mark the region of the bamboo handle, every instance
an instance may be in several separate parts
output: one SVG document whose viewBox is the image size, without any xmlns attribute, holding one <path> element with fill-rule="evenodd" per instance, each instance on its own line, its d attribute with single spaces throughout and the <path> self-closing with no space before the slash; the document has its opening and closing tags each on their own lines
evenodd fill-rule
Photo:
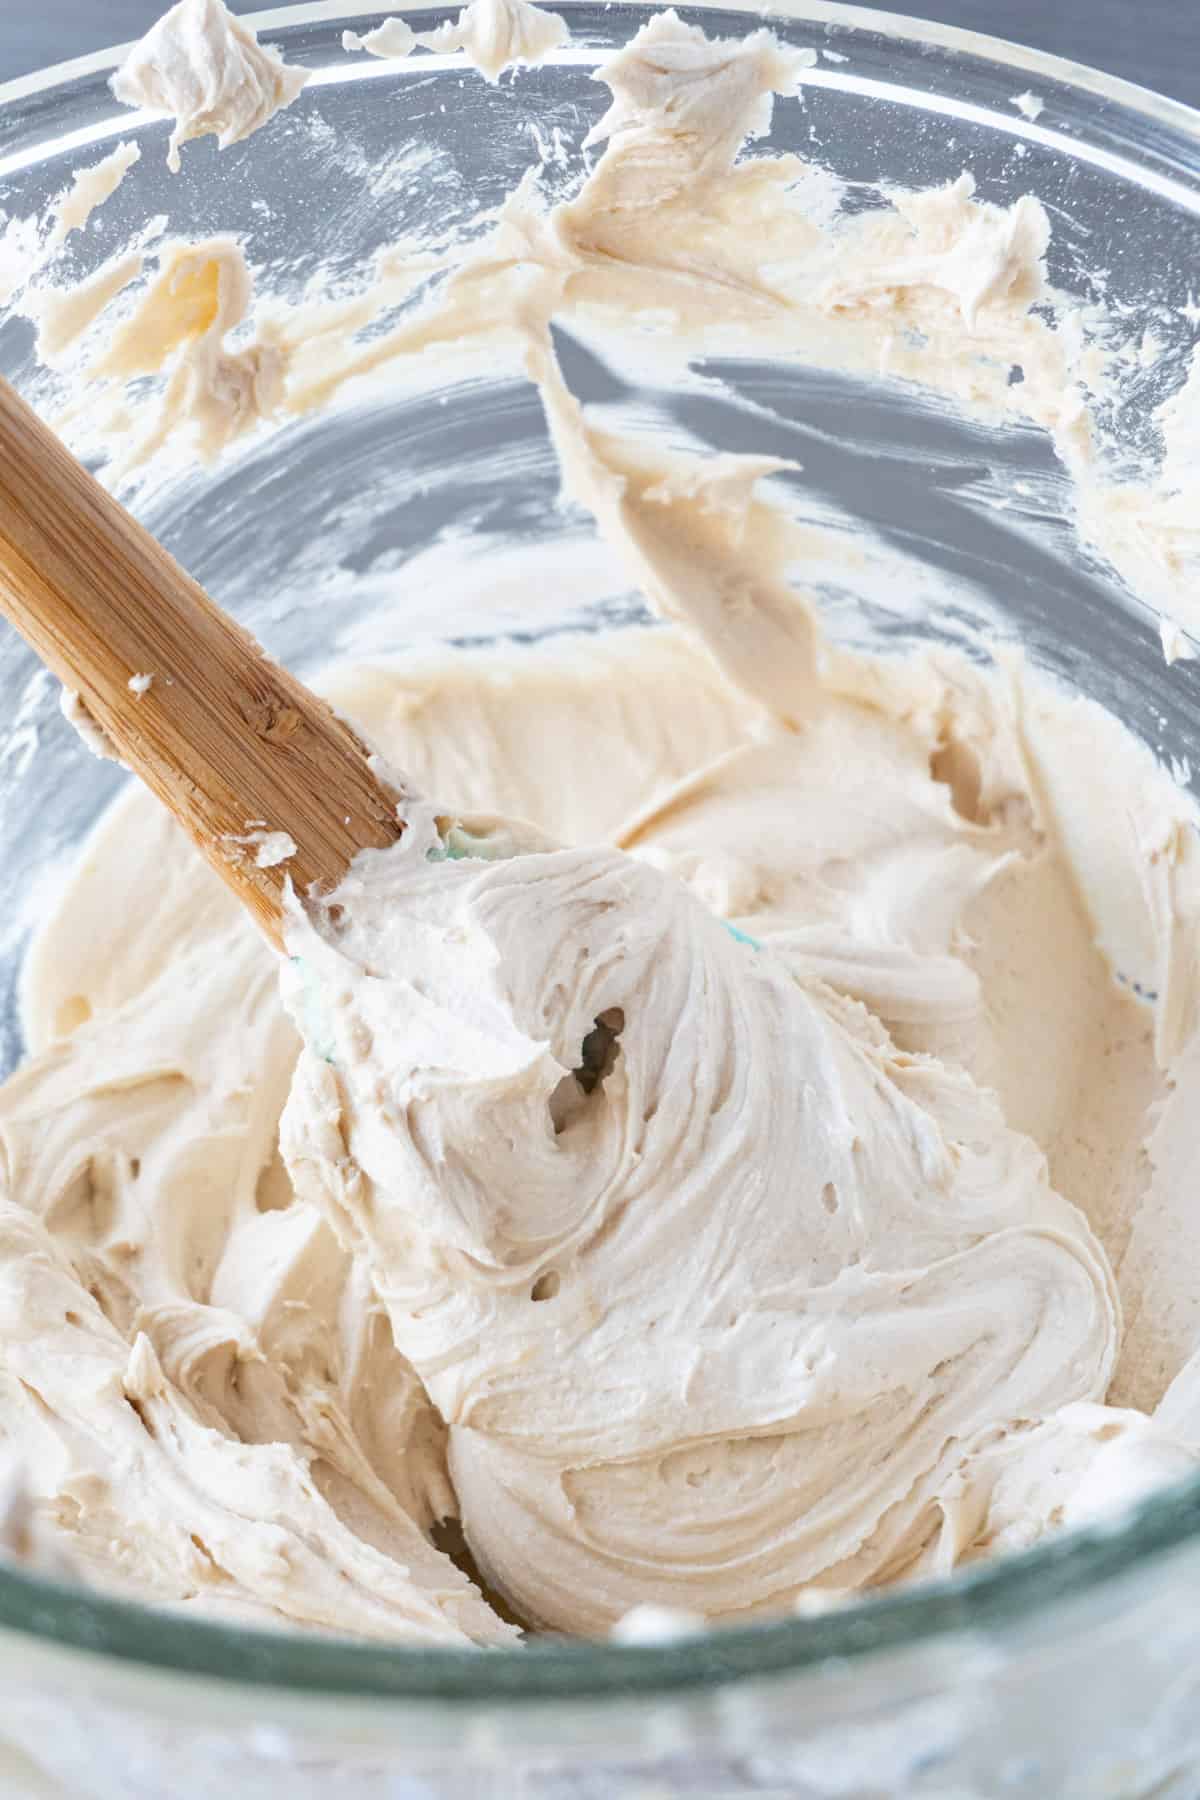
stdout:
<svg viewBox="0 0 1200 1800">
<path fill-rule="evenodd" d="M 401 835 L 396 798 L 367 766 L 367 751 L 354 732 L 234 623 L 77 461 L 8 384 L 0 379 L 0 609 L 47 665 L 82 701 L 125 761 L 168 807 L 278 948 L 281 943 L 281 904 L 288 876 L 299 893 L 335 886 L 360 848 L 388 846 Z M 261 829 L 288 834 L 296 853 L 274 866 L 258 868 L 249 834 Z M 153 679 L 140 696 L 128 684 L 139 674 Z"/>
</svg>

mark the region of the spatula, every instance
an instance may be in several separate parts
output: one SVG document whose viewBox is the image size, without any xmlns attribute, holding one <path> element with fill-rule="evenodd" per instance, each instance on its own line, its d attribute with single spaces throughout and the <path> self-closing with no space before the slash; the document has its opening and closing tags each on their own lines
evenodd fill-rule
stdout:
<svg viewBox="0 0 1200 1800">
<path fill-rule="evenodd" d="M 394 843 L 402 831 L 396 797 L 369 766 L 369 753 L 352 728 L 261 649 L 67 450 L 9 384 L 0 379 L 0 610 L 83 705 L 119 755 L 171 811 L 277 947 L 281 945 L 282 901 L 288 878 L 299 893 L 335 887 L 359 849 Z"/>
</svg>

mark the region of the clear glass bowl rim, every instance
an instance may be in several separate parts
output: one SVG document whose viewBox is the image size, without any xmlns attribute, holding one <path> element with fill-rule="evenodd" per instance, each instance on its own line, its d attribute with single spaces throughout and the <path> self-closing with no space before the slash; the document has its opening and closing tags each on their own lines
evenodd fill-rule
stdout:
<svg viewBox="0 0 1200 1800">
<path fill-rule="evenodd" d="M 14 1568 L 0 1568 L 0 1630 L 127 1664 L 233 1684 L 358 1698 L 385 1697 L 474 1705 L 593 1700 L 621 1703 L 763 1677 L 784 1675 L 885 1651 L 902 1651 L 944 1637 L 997 1633 L 1142 1571 L 1200 1538 L 1199 1474 L 1131 1507 L 1121 1524 L 1061 1533 L 1026 1551 L 975 1565 L 952 1577 L 877 1593 L 820 1615 L 728 1629 L 660 1645 L 630 1646 L 546 1638 L 509 1651 L 400 1646 L 225 1625 L 106 1596 Z M 768 26 L 775 20 L 892 37 L 990 62 L 1021 79 L 1041 77 L 1175 132 L 1191 147 L 1200 174 L 1200 111 L 1104 72 L 984 33 L 829 0 L 686 0 L 686 12 L 741 12 Z M 376 18 L 395 8 L 312 1 L 242 16 L 261 35 Z M 118 66 L 129 46 L 115 46 L 0 84 L 0 108 Z M 577 0 L 552 0 L 569 15 Z"/>
</svg>

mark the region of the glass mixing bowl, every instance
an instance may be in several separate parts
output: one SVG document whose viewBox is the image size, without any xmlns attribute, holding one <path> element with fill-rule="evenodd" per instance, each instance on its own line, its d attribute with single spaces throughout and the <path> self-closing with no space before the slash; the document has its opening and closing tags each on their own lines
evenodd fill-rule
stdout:
<svg viewBox="0 0 1200 1800">
<path fill-rule="evenodd" d="M 1116 1527 L 1060 1536 L 1023 1556 L 818 1616 L 654 1647 L 537 1643 L 522 1652 L 416 1650 L 229 1628 L 152 1611 L 17 1571 L 0 1571 L 0 1733 L 3 1795 L 153 1800 L 435 1797 L 870 1796 L 1190 1796 L 1200 1793 L 1200 1481 L 1146 1501 Z M 136 496 L 140 515 L 219 600 L 302 673 L 335 656 L 384 653 L 425 641 L 515 643 L 647 617 L 576 518 L 562 511 L 541 408 L 527 383 L 475 368 L 424 393 L 360 390 L 332 413 L 258 437 L 212 472 L 154 476 Z M 114 52 L 0 88 L 0 205 L 21 216 L 43 209 L 75 168 L 134 135 L 148 152 L 68 255 L 80 276 L 166 210 L 174 233 L 238 232 L 267 290 L 294 297 L 319 267 L 350 284 L 372 251 L 405 232 L 461 235 L 537 161 L 552 192 L 607 98 L 590 74 L 600 55 L 628 40 L 650 9 L 554 1 L 571 17 L 572 43 L 547 65 L 491 87 L 446 57 L 386 63 L 344 53 L 340 31 L 384 16 L 303 4 L 253 21 L 314 75 L 301 103 L 252 139 L 218 156 L 211 138 L 187 147 L 180 178 L 165 170 L 165 126 L 118 108 L 105 87 Z M 831 631 L 842 640 L 884 647 L 943 637 L 979 654 L 979 630 L 1021 641 L 1035 663 L 1109 706 L 1161 756 L 1200 771 L 1200 664 L 1164 666 L 1153 613 L 1078 543 L 1066 518 L 1066 482 L 1043 435 L 1031 427 L 991 428 L 889 383 L 732 357 L 708 367 L 725 385 L 683 395 L 629 387 L 628 396 L 710 444 L 793 457 L 805 467 L 795 511 L 862 550 L 854 578 L 836 561 L 816 574 Z M 970 168 L 987 199 L 1037 193 L 1053 219 L 1053 282 L 1156 333 L 1162 356 L 1133 372 L 1111 420 L 1132 456 L 1153 442 L 1152 412 L 1190 347 L 1196 318 L 1189 281 L 1200 266 L 1200 115 L 1110 78 L 974 34 L 803 0 L 771 15 L 781 38 L 822 53 L 803 81 L 804 105 L 778 105 L 768 147 L 810 157 L 846 183 L 844 205 L 869 204 L 872 184 L 932 185 Z M 22 1053 L 15 995 L 24 942 L 69 854 L 123 777 L 81 753 L 30 653 L 4 633 L 0 677 L 7 703 L 0 745 L 0 1068 Z M 0 369 L 48 406 L 55 383 L 34 362 L 29 324 L 11 317 L 0 331 Z M 693 8 L 686 14 L 722 36 L 757 28 L 758 8 Z M 614 374 L 569 351 L 572 385 L 612 399 Z M 1012 99 L 1031 88 L 1044 105 L 1033 120 Z M 447 14 L 406 14 L 422 28 Z"/>
</svg>

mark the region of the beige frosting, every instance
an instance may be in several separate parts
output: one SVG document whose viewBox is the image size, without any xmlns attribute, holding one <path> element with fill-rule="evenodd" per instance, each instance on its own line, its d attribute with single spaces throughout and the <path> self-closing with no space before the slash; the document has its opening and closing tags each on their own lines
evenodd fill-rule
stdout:
<svg viewBox="0 0 1200 1800">
<path fill-rule="evenodd" d="M 50 239 L 51 246 L 59 244 L 73 231 L 84 229 L 93 213 L 113 195 L 128 172 L 140 158 L 140 148 L 134 141 L 121 143 L 97 164 L 77 170 L 73 176 L 71 186 L 56 207 Z"/>
<path fill-rule="evenodd" d="M 672 320 L 671 355 L 747 337 L 848 368 L 888 367 L 998 416 L 1024 414 L 1051 432 L 1089 507 L 1092 437 L 1071 339 L 1045 311 L 1046 216 L 1032 199 L 1004 210 L 975 201 L 969 180 L 825 227 L 805 211 L 806 171 L 792 158 L 735 159 L 803 65 L 764 32 L 721 44 L 663 14 L 608 64 L 604 151 L 576 199 L 549 210 L 526 182 L 425 307 L 365 342 L 352 334 L 418 274 L 386 260 L 362 296 L 253 319 L 249 274 L 235 243 L 169 244 L 89 369 L 116 385 L 163 373 L 140 443 L 216 450 L 248 425 L 325 403 L 361 376 L 483 350 L 521 365 L 540 389 L 567 486 L 666 622 L 654 630 L 332 672 L 327 691 L 369 734 L 402 790 L 406 830 L 395 850 L 362 855 L 338 894 L 293 908 L 281 993 L 272 955 L 150 797 L 129 791 L 96 830 L 27 962 L 22 1002 L 31 1058 L 1 1089 L 0 1428 L 39 1521 L 56 1528 L 82 1571 L 165 1603 L 372 1635 L 504 1643 L 512 1630 L 433 1540 L 436 1521 L 456 1517 L 477 1565 L 527 1623 L 631 1637 L 841 1602 L 858 1588 L 954 1565 L 1108 1513 L 1198 1462 L 1200 1306 L 1187 1262 L 1196 1073 L 1198 861 L 1192 803 L 1114 718 L 1050 688 L 1011 657 L 987 673 L 944 651 L 890 661 L 835 650 L 787 572 L 802 541 L 771 499 L 769 459 L 685 455 L 589 419 L 562 382 L 549 321 Z M 1129 519 L 1173 518 L 1169 492 L 1125 494 Z M 275 853 L 270 821 L 247 821 L 245 854 Z"/>
<path fill-rule="evenodd" d="M 402 59 L 407 57 L 416 44 L 416 35 L 403 19 L 392 17 L 366 33 L 357 33 L 350 30 L 343 31 L 342 47 L 348 51 L 362 51 L 386 59 Z"/>
<path fill-rule="evenodd" d="M 77 1580 L 80 1573 L 64 1549 L 62 1538 L 37 1510 L 20 1464 L 0 1465 L 0 1558 L 6 1558 L 24 1568 L 62 1580 Z"/>
<path fill-rule="evenodd" d="M 422 47 L 438 55 L 459 52 L 490 82 L 496 82 L 503 70 L 520 65 L 536 65 L 546 60 L 570 35 L 565 19 L 525 0 L 472 0 L 455 19 L 428 31 L 416 33 L 400 18 L 390 18 L 366 34 L 343 33 L 343 44 L 347 50 L 362 50 L 384 58 L 405 58 L 415 47 Z"/>
<path fill-rule="evenodd" d="M 1107 1392 L 1119 1341 L 1113 1277 L 1081 1214 L 1052 1191 L 1043 1154 L 960 1069 L 898 1049 L 871 1014 L 841 993 L 788 963 L 785 912 L 761 949 L 737 936 L 669 873 L 610 849 L 545 850 L 527 836 L 466 819 L 462 838 L 441 834 L 431 809 L 410 801 L 400 849 L 360 859 L 325 911 L 293 922 L 285 994 L 306 1039 L 281 1132 L 291 1178 L 371 1271 L 397 1340 L 450 1428 L 450 1466 L 468 1540 L 481 1564 L 528 1619 L 596 1633 L 643 1600 L 727 1617 L 778 1609 L 811 1582 L 857 1587 L 907 1571 L 936 1537 L 942 1489 L 989 1434 Z M 999 858 L 954 833 L 950 794 L 936 792 L 923 758 L 919 785 L 931 836 L 950 839 L 932 858 L 960 877 L 943 902 L 952 916 Z M 598 1021 L 620 1025 L 615 1067 L 564 1116 L 556 1099 Z M 755 839 L 798 827 L 772 778 L 759 779 L 769 798 L 749 797 Z M 757 760 L 789 792 L 810 751 Z M 836 756 L 854 767 L 853 727 L 842 720 Z"/>
<path fill-rule="evenodd" d="M 123 400 L 117 400 L 107 422 L 124 443 L 118 468 L 123 472 L 142 466 L 184 437 L 187 451 L 207 462 L 279 409 L 282 402 L 284 355 L 269 343 L 257 341 L 232 346 L 226 341 L 246 316 L 253 289 L 240 247 L 230 238 L 215 238 L 196 243 L 169 241 L 160 249 L 153 279 L 139 296 L 135 312 L 110 334 L 91 368 L 92 378 L 110 389 L 161 374 L 166 378 L 131 434 Z M 122 289 L 142 272 L 142 256 L 135 252 L 136 260 L 116 258 L 108 273 L 108 281 Z M 60 305 L 51 313 L 56 347 L 66 338 Z"/>
<path fill-rule="evenodd" d="M 277 111 L 293 103 L 310 76 L 307 70 L 285 64 L 277 51 L 259 44 L 255 33 L 231 14 L 222 0 L 179 0 L 131 51 L 110 82 L 114 95 L 124 104 L 170 115 L 175 121 L 169 142 L 168 165 L 176 173 L 180 167 L 180 145 L 206 134 L 215 134 L 222 149 L 260 130 Z"/>
<path fill-rule="evenodd" d="M 114 744 L 93 716 L 79 692 L 75 690 L 62 688 L 59 695 L 60 711 L 87 750 L 98 759 L 121 763 L 122 759 Z"/>
<path fill-rule="evenodd" d="M 108 1459 L 111 1398 L 78 1403 L 78 1352 L 47 1353 L 51 1294 L 27 1286 L 29 1243 L 11 1264 L 31 1348 L 21 1368 L 40 1404 L 5 1414 L 45 1514 L 64 1527 L 93 1578 L 128 1578 L 162 1599 L 331 1624 L 307 1564 L 266 1592 L 249 1548 L 233 1572 L 217 1535 L 277 1517 L 279 1482 L 309 1464 L 335 1520 L 410 1569 L 373 1621 L 346 1609 L 346 1629 L 453 1635 L 426 1598 L 441 1559 L 416 1559 L 400 1525 L 460 1511 L 472 1549 L 533 1618 L 597 1630 L 646 1601 L 713 1615 L 782 1608 L 814 1583 L 838 1590 L 1036 1537 L 1087 1483 L 1090 1450 L 1115 1455 L 1073 1409 L 1124 1379 L 1150 1410 L 1188 1352 L 1149 1338 L 1125 1371 L 1112 1278 L 1136 1218 L 1159 1245 L 1153 1314 L 1165 1323 L 1190 1295 L 1138 1166 L 1147 1106 L 1160 1091 L 1148 1010 L 1113 982 L 1086 908 L 1103 822 L 1086 823 L 1068 857 L 1043 786 L 1047 763 L 1069 789 L 1107 750 L 1105 716 L 1016 676 L 1010 688 L 950 658 L 846 666 L 817 726 L 797 735 L 771 728 L 677 632 L 629 632 L 603 646 L 433 658 L 341 676 L 331 690 L 397 762 L 468 817 L 494 796 L 576 851 L 426 861 L 442 835 L 414 802 L 407 874 L 369 865 L 336 943 L 300 924 L 311 981 L 290 970 L 291 995 L 309 1035 L 284 1126 L 294 1188 L 273 1153 L 296 1053 L 267 952 L 150 797 L 131 791 L 100 829 L 26 969 L 25 1014 L 35 1058 L 0 1094 L 0 1128 L 16 1213 L 40 1216 L 38 1248 L 59 1253 L 64 1306 L 111 1337 L 122 1380 L 141 1331 L 163 1370 L 162 1406 L 199 1412 L 211 1430 L 180 1442 L 184 1482 L 142 1457 L 138 1509 L 194 1530 L 217 1560 L 144 1568 Z M 549 1107 L 597 1013 L 625 1009 L 615 1068 L 555 1134 Z M 1134 843 L 1183 814 L 1181 797 L 1127 742 Z M 1140 1415 L 1128 1465 L 1143 1483 L 1192 1462 L 1193 1425 L 1159 1431 Z M 246 1443 L 272 1448 L 233 1495 L 220 1453 Z M 574 893 L 586 879 L 609 905 L 595 915 L 623 944 L 582 929 Z M 398 998 L 412 1027 L 399 1052 L 361 1059 L 369 1031 L 395 1045 Z M 1151 894 L 1121 922 L 1130 958 L 1154 908 Z M 381 1065 L 397 1074 L 387 1106 L 355 1084 Z M 999 1436 L 1006 1393 L 1013 1415 L 1047 1424 Z M 447 1445 L 411 1364 L 451 1426 Z M 790 1108 L 780 1069 L 813 1098 Z M 1046 1448 L 1054 1430 L 1068 1434 L 1070 1462 Z M 373 928 L 370 981 L 355 962 Z M 371 1269 L 394 1326 L 371 1304 Z"/>
</svg>

